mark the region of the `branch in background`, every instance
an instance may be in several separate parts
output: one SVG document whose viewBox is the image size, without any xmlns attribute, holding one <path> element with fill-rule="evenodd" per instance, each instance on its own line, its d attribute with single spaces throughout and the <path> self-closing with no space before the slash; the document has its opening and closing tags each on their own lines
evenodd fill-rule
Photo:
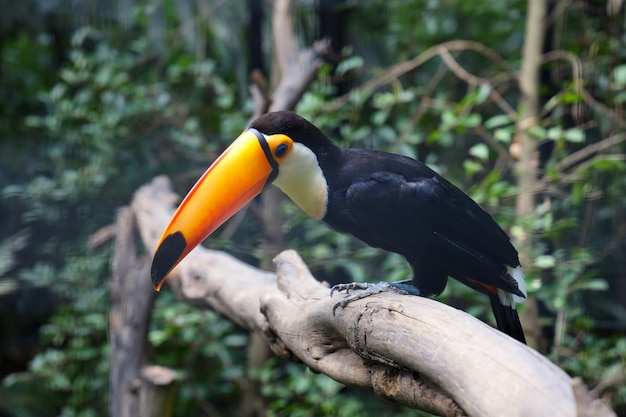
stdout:
<svg viewBox="0 0 626 417">
<path fill-rule="evenodd" d="M 600 160 L 624 160 L 624 154 L 592 155 L 604 151 L 626 141 L 626 134 L 622 133 L 618 133 L 593 144 L 587 146 L 571 154 L 559 162 L 555 167 L 560 176 L 560 181 L 565 182 L 571 180 L 575 180 L 575 173 Z M 541 180 L 536 183 L 533 189 L 534 194 L 544 191 L 552 184 L 552 180 L 550 176 L 544 176 Z"/>
<path fill-rule="evenodd" d="M 224 253 L 198 247 L 171 273 L 168 283 L 182 301 L 219 312 L 242 327 L 265 336 L 277 355 L 303 362 L 317 372 L 321 372 L 346 385 L 369 387 L 379 394 L 410 407 L 424 409 L 446 416 L 575 416 L 579 410 L 595 407 L 594 416 L 615 416 L 606 405 L 590 397 L 583 385 L 583 395 L 579 395 L 580 385 L 541 355 L 463 312 L 430 299 L 386 293 L 356 301 L 332 314 L 339 297 L 329 297 L 329 289 L 314 279 L 295 252 L 288 251 L 276 257 L 277 274 L 265 272 L 245 264 Z M 167 178 L 159 177 L 136 192 L 131 205 L 145 246 L 150 253 L 174 210 L 171 186 Z"/>
<path fill-rule="evenodd" d="M 141 385 L 140 378 L 141 369 L 144 365 L 148 330 L 152 308 L 156 295 L 149 282 L 150 258 L 147 254 L 138 257 L 135 243 L 136 237 L 135 214 L 129 207 L 123 207 L 118 211 L 115 227 L 115 244 L 111 267 L 112 275 L 110 282 L 111 304 L 109 316 L 109 333 L 111 341 L 111 362 L 109 411 L 111 417 L 119 417 L 139 415 L 145 415 L 140 408 L 138 391 Z"/>
<path fill-rule="evenodd" d="M 496 90 L 488 79 L 475 76 L 467 71 L 453 58 L 448 49 L 442 45 L 438 48 L 438 52 L 441 58 L 451 71 L 460 79 L 464 81 L 469 85 L 474 86 L 481 85 L 485 85 L 489 87 L 489 93 L 490 97 L 500 108 L 504 112 L 510 117 L 513 121 L 517 119 L 517 113 Z"/>
<path fill-rule="evenodd" d="M 417 56 L 407 61 L 392 66 L 384 70 L 380 76 L 371 79 L 364 83 L 359 87 L 329 103 L 325 106 L 325 110 L 330 111 L 335 111 L 350 101 L 353 95 L 365 95 L 379 88 L 392 82 L 401 76 L 409 72 L 414 70 L 436 56 L 441 55 L 442 51 L 465 51 L 470 50 L 481 54 L 506 71 L 512 73 L 514 72 L 505 60 L 501 58 L 498 54 L 481 43 L 473 41 L 461 40 L 455 40 L 442 43 L 429 48 Z M 516 116 L 515 112 L 509 116 Z M 496 91 L 492 86 L 491 90 Z"/>
<path fill-rule="evenodd" d="M 567 170 L 584 160 L 590 157 L 594 153 L 601 152 L 625 141 L 626 141 L 626 134 L 620 133 L 611 136 L 593 144 L 589 145 L 582 149 L 571 154 L 558 163 L 557 168 L 558 170 L 563 171 Z"/>
<path fill-rule="evenodd" d="M 286 111 L 293 110 L 310 83 L 315 77 L 319 68 L 324 62 L 324 57 L 328 52 L 331 45 L 327 42 L 319 42 L 311 48 L 299 48 L 294 28 L 293 15 L 293 0 L 275 0 L 273 5 L 272 28 L 276 65 L 273 69 L 271 78 L 279 80 L 273 95 L 273 99 L 270 104 L 267 99 L 268 94 L 265 78 L 260 70 L 253 71 L 251 75 L 251 90 L 255 104 L 254 115 L 253 119 L 263 114 L 267 111 Z M 284 247 L 284 236 L 280 231 L 285 220 L 281 214 L 278 207 L 283 200 L 281 192 L 275 188 L 271 188 L 260 197 L 260 208 L 258 212 L 263 229 L 263 252 L 275 254 L 277 247 Z"/>
<path fill-rule="evenodd" d="M 266 79 L 262 72 L 257 68 L 250 73 L 250 84 L 249 89 L 254 105 L 254 111 L 251 119 L 254 120 L 264 114 L 269 105 L 268 88 Z"/>
<path fill-rule="evenodd" d="M 318 70 L 324 62 L 324 57 L 330 53 L 330 43 L 326 40 L 316 42 L 312 48 L 300 49 L 295 42 L 297 38 L 294 32 L 293 15 L 292 11 L 293 5 L 293 0 L 274 0 L 272 27 L 275 53 L 278 66 L 277 73 L 279 80 L 274 93 L 272 102 L 269 107 L 269 112 L 284 110 L 293 110 L 308 86 L 316 75 Z"/>
<path fill-rule="evenodd" d="M 556 50 L 543 55 L 542 59 L 542 63 L 558 60 L 564 60 L 569 62 L 572 69 L 572 76 L 575 92 L 582 98 L 584 102 L 599 113 L 607 116 L 615 123 L 622 128 L 625 123 L 622 116 L 610 108 L 606 106 L 594 98 L 592 94 L 583 86 L 584 81 L 582 71 L 582 64 L 579 57 L 570 51 Z M 573 112 L 574 120 L 580 120 L 582 110 L 580 103 L 576 102 Z"/>
<path fill-rule="evenodd" d="M 416 126 L 426 113 L 430 106 L 429 105 L 432 95 L 443 78 L 446 72 L 445 68 L 442 64 L 438 69 L 436 73 L 431 77 L 422 94 L 419 105 L 415 112 L 411 116 L 410 120 L 404 124 L 397 140 L 394 145 L 394 149 L 400 149 L 402 145 L 406 142 L 408 136 L 415 130 Z"/>
</svg>

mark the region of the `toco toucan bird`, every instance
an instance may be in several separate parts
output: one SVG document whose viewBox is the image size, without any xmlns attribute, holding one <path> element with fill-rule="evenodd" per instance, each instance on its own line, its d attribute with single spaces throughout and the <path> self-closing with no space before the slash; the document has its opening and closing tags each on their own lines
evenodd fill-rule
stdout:
<svg viewBox="0 0 626 417">
<path fill-rule="evenodd" d="M 518 255 L 509 238 L 488 213 L 462 191 L 419 161 L 400 155 L 365 149 L 344 149 L 337 146 L 317 127 L 293 112 L 274 112 L 258 117 L 218 158 L 200 178 L 180 205 L 160 239 L 152 263 L 151 276 L 154 287 L 159 290 L 169 272 L 196 246 L 271 183 L 275 184 L 311 217 L 323 221 L 338 231 L 351 234 L 370 245 L 403 255 L 414 270 L 412 280 L 386 284 L 388 288 L 425 297 L 442 293 L 449 276 L 489 296 L 498 328 L 521 342 L 525 342 L 515 303 L 525 301 L 526 291 Z"/>
</svg>

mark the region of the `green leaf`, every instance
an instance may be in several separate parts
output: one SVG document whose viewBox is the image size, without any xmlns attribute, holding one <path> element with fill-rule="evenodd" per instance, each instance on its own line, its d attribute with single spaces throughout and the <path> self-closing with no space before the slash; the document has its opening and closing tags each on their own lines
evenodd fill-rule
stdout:
<svg viewBox="0 0 626 417">
<path fill-rule="evenodd" d="M 492 117 L 485 121 L 484 126 L 485 128 L 490 129 L 507 125 L 511 124 L 512 122 L 509 116 L 502 114 L 501 115 L 497 115 Z"/>
<path fill-rule="evenodd" d="M 556 261 L 554 257 L 550 255 L 542 255 L 534 259 L 534 266 L 535 266 L 542 269 L 548 269 L 552 268 L 556 265 Z"/>
<path fill-rule="evenodd" d="M 344 75 L 350 71 L 363 67 L 364 63 L 364 59 L 359 56 L 352 56 L 342 61 L 337 65 L 336 72 L 339 75 Z"/>
<path fill-rule="evenodd" d="M 580 143 L 584 141 L 585 139 L 585 134 L 583 130 L 578 128 L 576 128 L 566 129 L 563 136 L 567 141 L 575 143 Z"/>
<path fill-rule="evenodd" d="M 614 88 L 619 89 L 624 89 L 626 86 L 626 65 L 623 64 L 618 66 L 613 69 L 613 72 Z"/>
<path fill-rule="evenodd" d="M 415 92 L 409 89 L 405 89 L 397 93 L 397 102 L 400 103 L 409 103 L 415 100 Z"/>
<path fill-rule="evenodd" d="M 487 160 L 489 156 L 489 149 L 487 145 L 483 143 L 478 143 L 470 148 L 469 153 L 473 156 L 479 159 L 483 160 Z"/>
<path fill-rule="evenodd" d="M 552 111 L 555 108 L 561 103 L 561 98 L 559 94 L 553 96 L 547 101 L 543 107 L 544 112 Z"/>
<path fill-rule="evenodd" d="M 573 91 L 567 91 L 562 95 L 561 99 L 564 105 L 565 104 L 572 104 L 580 102 L 582 98 L 579 94 Z"/>
<path fill-rule="evenodd" d="M 582 201 L 586 193 L 585 192 L 585 187 L 583 183 L 578 182 L 573 185 L 571 193 L 572 197 L 572 203 L 576 205 L 580 204 Z"/>
<path fill-rule="evenodd" d="M 417 156 L 415 147 L 408 143 L 403 143 L 398 150 L 398 153 L 415 159 Z"/>
<path fill-rule="evenodd" d="M 445 109 L 442 113 L 441 117 L 442 125 L 442 129 L 443 129 L 447 130 L 457 122 L 457 116 L 453 111 L 449 109 Z"/>
<path fill-rule="evenodd" d="M 610 159 L 608 154 L 606 159 L 600 159 L 593 162 L 593 167 L 600 170 L 609 171 L 623 171 L 626 169 L 626 165 L 620 154 L 618 159 Z"/>
<path fill-rule="evenodd" d="M 481 84 L 478 90 L 475 102 L 477 105 L 480 104 L 484 103 L 489 96 L 491 92 L 491 88 L 489 84 L 488 84 L 482 83 L 484 84 Z"/>
<path fill-rule="evenodd" d="M 472 176 L 479 172 L 483 170 L 483 164 L 480 163 L 473 160 L 468 159 L 463 162 L 463 166 L 467 175 Z"/>
<path fill-rule="evenodd" d="M 470 113 L 461 123 L 468 127 L 475 127 L 480 125 L 482 121 L 482 118 L 480 114 L 474 113 Z"/>
<path fill-rule="evenodd" d="M 509 143 L 512 141 L 513 134 L 511 129 L 496 129 L 494 132 L 494 138 L 500 142 Z"/>
<path fill-rule="evenodd" d="M 546 130 L 542 127 L 538 125 L 532 125 L 527 129 L 527 133 L 533 138 L 538 140 L 542 140 L 546 138 L 547 134 Z"/>
<path fill-rule="evenodd" d="M 608 284 L 604 279 L 600 278 L 596 278 L 594 279 L 586 280 L 575 284 L 572 289 L 575 290 L 580 290 L 601 291 L 605 291 L 609 288 Z"/>
<path fill-rule="evenodd" d="M 562 133 L 562 129 L 561 126 L 554 126 L 556 127 L 549 128 L 547 131 L 547 137 L 548 139 L 557 140 L 561 137 Z"/>
</svg>

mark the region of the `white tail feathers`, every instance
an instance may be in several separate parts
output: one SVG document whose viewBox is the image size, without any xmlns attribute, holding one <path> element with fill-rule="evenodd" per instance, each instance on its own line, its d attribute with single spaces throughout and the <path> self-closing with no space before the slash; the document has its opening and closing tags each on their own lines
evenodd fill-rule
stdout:
<svg viewBox="0 0 626 417">
<path fill-rule="evenodd" d="M 520 291 L 524 294 L 523 298 L 517 295 L 509 293 L 505 291 L 499 289 L 498 294 L 500 301 L 503 305 L 508 306 L 515 309 L 515 303 L 523 303 L 527 296 L 527 292 L 523 274 L 519 266 L 514 268 L 507 265 L 507 272 L 516 282 Z"/>
</svg>

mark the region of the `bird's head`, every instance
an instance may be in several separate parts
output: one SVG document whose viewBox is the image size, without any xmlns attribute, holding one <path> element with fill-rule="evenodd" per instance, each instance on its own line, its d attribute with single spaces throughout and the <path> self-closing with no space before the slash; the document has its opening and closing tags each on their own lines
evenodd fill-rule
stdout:
<svg viewBox="0 0 626 417">
<path fill-rule="evenodd" d="M 169 273 L 188 253 L 221 225 L 272 183 L 278 186 L 311 217 L 321 219 L 325 216 L 328 198 L 327 184 L 318 161 L 318 155 L 334 146 L 321 131 L 303 118 L 292 112 L 278 112 L 266 114 L 255 120 L 209 167 L 189 192 L 175 212 L 158 243 L 151 269 L 151 277 L 154 288 L 158 291 Z"/>
</svg>

